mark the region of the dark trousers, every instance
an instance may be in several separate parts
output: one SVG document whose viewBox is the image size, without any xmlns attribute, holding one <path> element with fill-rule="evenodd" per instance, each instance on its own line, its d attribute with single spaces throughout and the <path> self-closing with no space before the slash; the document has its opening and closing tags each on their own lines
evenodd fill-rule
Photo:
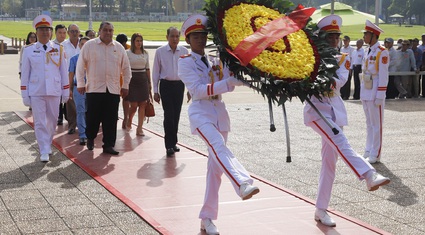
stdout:
<svg viewBox="0 0 425 235">
<path fill-rule="evenodd" d="M 425 75 L 423 75 L 421 76 L 422 84 L 421 88 L 422 96 L 423 97 L 425 98 Z"/>
<path fill-rule="evenodd" d="M 160 79 L 159 90 L 162 102 L 161 101 L 164 112 L 164 119 L 163 123 L 165 138 L 164 136 L 165 145 L 166 149 L 173 148 L 177 144 L 178 140 L 177 134 L 182 104 L 184 96 L 184 91 L 185 87 L 183 81 L 171 81 Z"/>
<path fill-rule="evenodd" d="M 399 92 L 395 84 L 395 76 L 389 76 L 388 84 L 387 85 L 386 98 L 389 99 L 395 99 L 399 94 Z"/>
<path fill-rule="evenodd" d="M 61 102 L 59 105 L 59 111 L 58 122 L 59 120 L 62 121 L 64 120 L 64 116 L 66 121 L 67 119 L 67 114 L 66 105 L 64 102 L 63 104 L 61 99 Z"/>
<path fill-rule="evenodd" d="M 117 123 L 118 117 L 118 110 L 120 99 L 119 95 L 112 94 L 107 91 L 106 93 L 86 93 L 87 110 L 86 117 L 86 135 L 88 139 L 96 139 L 99 130 L 100 124 L 102 122 L 103 142 L 103 148 L 110 147 L 114 147 L 116 140 Z"/>
<path fill-rule="evenodd" d="M 349 99 L 351 91 L 351 84 L 352 70 L 350 70 L 347 81 L 341 89 L 340 88 L 341 97 L 345 100 Z"/>
<path fill-rule="evenodd" d="M 353 99 L 357 100 L 360 99 L 360 74 L 362 71 L 362 65 L 354 65 L 353 68 L 353 72 L 354 86 L 354 90 Z"/>
</svg>

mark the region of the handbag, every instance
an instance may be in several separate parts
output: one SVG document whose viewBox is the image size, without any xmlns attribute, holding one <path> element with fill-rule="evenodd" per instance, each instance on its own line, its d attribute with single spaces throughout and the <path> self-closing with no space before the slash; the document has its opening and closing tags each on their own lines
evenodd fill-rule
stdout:
<svg viewBox="0 0 425 235">
<path fill-rule="evenodd" d="M 145 116 L 148 117 L 154 117 L 155 115 L 155 111 L 153 103 L 152 96 L 147 103 L 146 107 L 145 108 Z"/>
</svg>

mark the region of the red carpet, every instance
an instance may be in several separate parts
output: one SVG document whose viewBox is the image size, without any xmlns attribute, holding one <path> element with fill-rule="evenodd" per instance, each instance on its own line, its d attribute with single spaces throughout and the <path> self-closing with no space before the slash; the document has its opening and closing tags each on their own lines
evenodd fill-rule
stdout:
<svg viewBox="0 0 425 235">
<path fill-rule="evenodd" d="M 79 146 L 78 134 L 68 135 L 65 126 L 59 126 L 53 144 L 71 160 L 83 169 L 102 185 L 136 212 L 162 234 L 200 234 L 198 214 L 202 204 L 205 187 L 206 158 L 204 154 L 185 146 L 180 145 L 181 151 L 172 158 L 165 157 L 164 142 L 162 136 L 145 129 L 145 137 L 136 136 L 134 129 L 130 133 L 120 129 L 117 132 L 117 140 L 115 149 L 121 153 L 117 157 L 102 153 L 101 133 L 96 139 L 94 151 L 88 151 L 85 146 Z M 260 193 L 249 200 L 243 201 L 237 196 L 227 178 L 223 175 L 223 181 L 220 193 L 220 205 L 219 218 L 215 223 L 222 234 L 295 234 L 299 235 L 328 234 L 390 234 L 386 232 L 335 211 L 330 212 L 338 225 L 334 228 L 329 228 L 313 220 L 314 209 L 314 202 L 309 199 L 255 176 L 256 180 L 254 184 L 260 188 Z M 16 113 L 26 122 L 32 126 L 32 118 L 29 111 Z"/>
</svg>

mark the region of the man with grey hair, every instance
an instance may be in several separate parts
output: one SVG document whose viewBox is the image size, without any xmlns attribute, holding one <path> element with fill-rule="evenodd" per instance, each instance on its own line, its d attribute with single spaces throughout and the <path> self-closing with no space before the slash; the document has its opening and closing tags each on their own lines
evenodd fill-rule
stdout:
<svg viewBox="0 0 425 235">
<path fill-rule="evenodd" d="M 393 38 L 385 38 L 384 40 L 384 44 L 387 49 L 389 53 L 389 67 L 388 69 L 389 73 L 398 71 L 398 68 L 400 61 L 399 57 L 398 59 L 399 54 L 397 50 L 393 47 L 394 42 Z M 397 97 L 398 93 L 397 85 L 396 82 L 398 81 L 398 83 L 401 87 L 401 83 L 400 81 L 396 79 L 396 76 L 391 76 L 390 74 L 386 94 L 386 99 L 393 99 Z"/>
<path fill-rule="evenodd" d="M 349 70 L 348 77 L 348 79 L 346 83 L 342 86 L 340 90 L 341 96 L 344 100 L 348 100 L 350 96 L 351 90 L 351 79 L 353 71 L 351 67 Z M 340 49 L 341 54 L 342 53 L 346 53 L 349 57 L 350 61 L 354 60 L 353 59 L 352 57 L 353 52 L 355 49 L 354 48 L 350 46 L 350 40 L 351 40 L 349 36 L 345 35 L 343 38 L 343 45 Z"/>
<path fill-rule="evenodd" d="M 352 51 L 351 70 L 353 71 L 354 83 L 354 90 L 353 99 L 355 100 L 359 100 L 360 98 L 360 74 L 362 71 L 362 63 L 365 52 L 363 47 L 364 43 L 363 39 L 359 39 L 356 43 L 356 48 Z"/>
<path fill-rule="evenodd" d="M 80 31 L 78 26 L 75 24 L 70 24 L 67 31 L 68 35 L 69 38 L 62 43 L 62 44 L 64 48 L 68 64 L 68 68 L 69 66 L 69 61 L 72 57 L 80 52 L 79 41 L 79 35 Z M 75 129 L 77 125 L 76 120 L 76 110 L 75 103 L 73 99 L 72 90 L 70 90 L 70 97 L 67 103 L 66 104 L 66 110 L 68 125 L 68 134 L 73 134 L 75 133 Z M 72 81 L 70 81 L 71 85 Z"/>
<path fill-rule="evenodd" d="M 178 45 L 180 38 L 180 31 L 175 27 L 168 28 L 166 37 L 168 42 L 169 43 L 157 49 L 155 53 L 152 76 L 154 95 L 154 99 L 158 104 L 162 99 L 162 105 L 164 112 L 164 119 L 163 124 L 165 137 L 164 137 L 166 152 L 167 156 L 171 156 L 176 152 L 181 151 L 176 145 L 178 141 L 177 135 L 182 103 L 183 101 L 185 87 L 179 76 L 178 78 L 177 69 L 178 59 L 183 55 L 188 54 L 188 50 L 183 46 Z"/>
<path fill-rule="evenodd" d="M 399 63 L 398 70 L 396 71 L 402 72 L 406 72 L 415 71 L 417 70 L 416 65 L 416 63 L 413 51 L 410 48 L 410 41 L 408 40 L 403 40 L 402 43 L 402 48 L 398 53 Z M 412 96 L 411 87 L 412 89 L 412 79 L 413 79 L 411 75 L 400 75 L 402 76 L 397 76 L 396 82 L 396 86 L 399 92 L 400 93 L 399 98 L 403 99 L 404 98 L 411 98 Z"/>
<path fill-rule="evenodd" d="M 101 23 L 99 30 L 99 37 L 88 41 L 81 50 L 76 69 L 77 89 L 80 94 L 86 93 L 87 110 L 86 117 L 86 126 L 87 146 L 88 150 L 94 150 L 94 140 L 97 136 L 100 125 L 102 122 L 103 138 L 103 153 L 115 155 L 120 153 L 113 148 L 115 147 L 119 104 L 120 100 L 120 92 L 123 97 L 128 96 L 128 91 L 131 74 L 130 63 L 124 48 L 119 42 L 113 40 L 114 30 L 113 24 L 105 21 Z M 123 77 L 123 83 L 121 88 L 120 84 L 120 77 L 121 73 Z"/>
</svg>

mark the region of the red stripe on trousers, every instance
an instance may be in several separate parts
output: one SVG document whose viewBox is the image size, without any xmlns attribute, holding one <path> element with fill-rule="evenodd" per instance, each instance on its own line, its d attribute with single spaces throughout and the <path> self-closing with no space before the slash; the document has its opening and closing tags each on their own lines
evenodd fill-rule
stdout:
<svg viewBox="0 0 425 235">
<path fill-rule="evenodd" d="M 240 187 L 240 185 L 235 179 L 229 172 L 222 162 L 220 160 L 215 150 L 211 144 L 208 140 L 199 129 L 198 127 L 197 130 L 199 134 L 200 132 L 201 137 L 204 139 L 207 144 L 212 150 L 214 154 L 215 157 L 224 170 L 227 176 L 233 181 L 234 181 L 237 186 Z"/>
<path fill-rule="evenodd" d="M 382 134 L 383 130 L 382 126 L 383 128 L 382 112 L 382 105 L 379 105 L 379 113 L 380 123 L 379 121 L 380 128 L 379 126 L 380 130 L 380 145 L 378 151 L 378 158 L 380 158 L 380 156 L 382 145 Z"/>
<path fill-rule="evenodd" d="M 332 144 L 333 145 L 334 145 L 337 150 L 337 151 L 346 163 L 353 171 L 356 174 L 359 179 L 360 177 L 360 175 L 356 170 L 346 158 L 343 154 L 339 148 L 332 140 L 326 132 L 320 127 L 316 121 L 313 121 L 313 122 L 327 138 Z M 342 134 L 341 132 L 338 134 Z"/>
</svg>

